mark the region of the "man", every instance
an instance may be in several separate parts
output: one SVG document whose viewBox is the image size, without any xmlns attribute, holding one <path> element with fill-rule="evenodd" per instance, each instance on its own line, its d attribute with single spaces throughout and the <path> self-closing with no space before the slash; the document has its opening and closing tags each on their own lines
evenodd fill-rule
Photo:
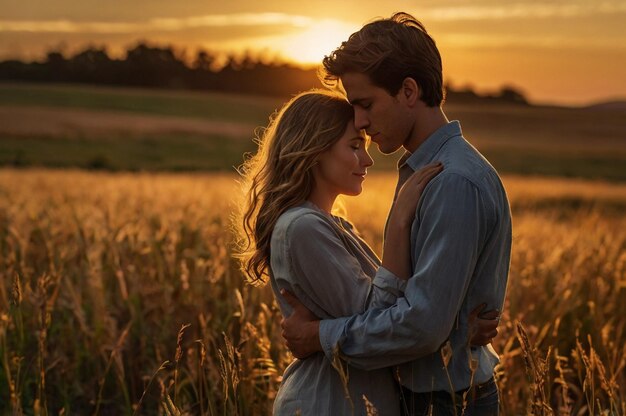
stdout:
<svg viewBox="0 0 626 416">
<path fill-rule="evenodd" d="M 283 321 L 283 335 L 295 356 L 301 358 L 322 350 L 330 360 L 337 351 L 349 364 L 359 368 L 368 369 L 397 365 L 406 412 L 410 414 L 461 414 L 498 414 L 498 391 L 492 375 L 499 358 L 490 345 L 482 347 L 469 346 L 468 323 L 473 306 L 486 302 L 488 309 L 502 310 L 506 289 L 511 245 L 511 220 L 507 197 L 497 173 L 484 157 L 464 139 L 458 121 L 449 122 L 441 107 L 443 96 L 441 57 L 434 42 L 421 23 L 408 14 L 398 13 L 391 17 L 370 23 L 354 34 L 324 61 L 324 80 L 329 84 L 341 82 L 354 109 L 356 129 L 365 129 L 382 153 L 392 153 L 402 147 L 407 151 L 398 163 L 399 179 L 396 194 L 412 173 L 430 162 L 441 161 L 445 168 L 424 190 L 411 230 L 412 275 L 401 298 L 391 307 L 350 317 L 320 321 L 312 319 L 307 310 L 293 297 L 286 293 L 295 313 Z"/>
</svg>

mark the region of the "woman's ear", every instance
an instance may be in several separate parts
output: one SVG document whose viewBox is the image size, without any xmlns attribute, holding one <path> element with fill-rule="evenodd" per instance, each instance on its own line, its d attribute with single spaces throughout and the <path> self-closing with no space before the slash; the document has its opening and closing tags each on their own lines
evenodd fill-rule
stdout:
<svg viewBox="0 0 626 416">
<path fill-rule="evenodd" d="M 412 107 L 420 100 L 421 92 L 419 86 L 413 78 L 408 77 L 403 80 L 400 93 L 408 105 Z"/>
</svg>

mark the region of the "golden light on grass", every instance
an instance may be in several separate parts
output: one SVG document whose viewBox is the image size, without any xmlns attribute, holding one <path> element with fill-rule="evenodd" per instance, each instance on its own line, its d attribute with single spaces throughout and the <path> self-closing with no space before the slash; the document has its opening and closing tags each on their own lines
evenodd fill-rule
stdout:
<svg viewBox="0 0 626 416">
<path fill-rule="evenodd" d="M 93 414 L 96 409 L 102 414 L 269 414 L 283 371 L 292 359 L 280 336 L 280 315 L 269 288 L 246 287 L 236 262 L 231 258 L 229 218 L 236 189 L 232 174 L 116 174 L 64 171 L 0 169 L 0 358 L 3 364 L 0 385 L 0 413 Z M 502 357 L 497 371 L 503 414 L 524 414 L 540 410 L 555 414 L 626 414 L 626 185 L 596 182 L 504 177 L 513 209 L 513 248 L 507 301 L 494 347 Z M 376 249 L 381 247 L 382 229 L 394 183 L 394 174 L 369 175 L 362 197 L 345 199 L 346 212 Z"/>
</svg>

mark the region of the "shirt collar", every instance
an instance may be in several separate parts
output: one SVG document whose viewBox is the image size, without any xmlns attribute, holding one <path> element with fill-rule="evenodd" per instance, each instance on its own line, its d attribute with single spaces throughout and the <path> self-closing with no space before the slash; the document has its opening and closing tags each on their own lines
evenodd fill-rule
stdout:
<svg viewBox="0 0 626 416">
<path fill-rule="evenodd" d="M 455 120 L 447 123 L 439 128 L 428 137 L 418 148 L 414 153 L 405 152 L 398 162 L 398 169 L 402 168 L 405 164 L 415 171 L 433 161 L 434 157 L 444 144 L 451 138 L 457 136 L 462 136 L 460 122 Z"/>
</svg>

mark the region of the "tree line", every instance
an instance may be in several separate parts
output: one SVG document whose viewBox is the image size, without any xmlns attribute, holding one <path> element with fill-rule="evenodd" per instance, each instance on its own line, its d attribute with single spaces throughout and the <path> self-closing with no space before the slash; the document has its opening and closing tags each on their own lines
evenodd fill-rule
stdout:
<svg viewBox="0 0 626 416">
<path fill-rule="evenodd" d="M 124 59 L 112 59 L 104 48 L 88 47 L 68 58 L 58 50 L 50 50 L 42 62 L 24 62 L 17 60 L 0 61 L 0 81 L 12 81 L 53 83 L 77 83 L 103 85 L 202 90 L 262 95 L 289 96 L 299 91 L 321 86 L 315 69 L 308 69 L 275 60 L 268 62 L 248 52 L 240 57 L 229 55 L 224 63 L 217 68 L 218 55 L 205 50 L 199 50 L 191 61 L 185 60 L 181 53 L 171 47 L 151 46 L 143 42 L 128 49 Z M 528 104 L 523 94 L 514 88 L 504 87 L 496 94 L 480 96 L 469 88 L 457 91 L 447 86 L 447 100 L 456 102 L 480 99 L 496 99 L 521 104 Z"/>
</svg>

